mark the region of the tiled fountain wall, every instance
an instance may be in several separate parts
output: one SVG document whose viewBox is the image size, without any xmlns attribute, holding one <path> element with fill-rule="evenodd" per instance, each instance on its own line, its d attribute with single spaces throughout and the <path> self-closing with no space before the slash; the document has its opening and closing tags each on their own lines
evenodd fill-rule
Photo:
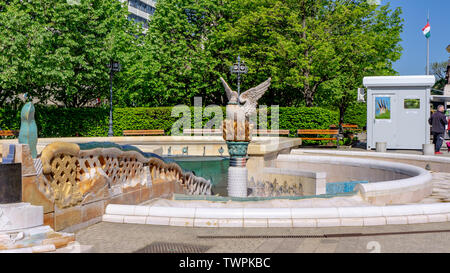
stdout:
<svg viewBox="0 0 450 273">
<path fill-rule="evenodd" d="M 32 160 L 28 145 L 16 144 L 16 149 L 14 161 L 22 164 L 22 201 L 44 207 L 44 225 L 48 225 L 58 231 L 63 230 L 70 231 L 100 221 L 105 209 L 108 204 L 138 204 L 156 197 L 169 197 L 174 193 L 193 194 L 210 194 L 210 186 L 209 182 L 190 173 L 183 173 L 180 167 L 173 163 L 167 164 L 155 157 L 146 158 L 142 153 L 132 150 L 121 150 L 118 145 L 114 147 L 92 147 L 88 149 L 81 149 L 78 144 L 57 142 L 47 145 L 38 159 Z M 10 144 L 4 144 L 3 151 L 9 150 L 6 146 Z M 6 152 L 1 157 L 7 157 Z"/>
</svg>

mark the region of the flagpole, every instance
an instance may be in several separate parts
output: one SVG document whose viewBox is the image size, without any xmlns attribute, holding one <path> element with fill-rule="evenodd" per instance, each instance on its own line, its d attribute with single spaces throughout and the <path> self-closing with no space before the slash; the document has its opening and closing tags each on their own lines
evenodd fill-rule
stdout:
<svg viewBox="0 0 450 273">
<path fill-rule="evenodd" d="M 426 71 L 426 75 L 430 75 L 429 71 L 430 65 L 429 67 L 430 55 L 430 38 L 431 36 L 427 38 L 427 58 Z M 427 18 L 427 24 L 429 24 L 429 11 L 428 9 Z"/>
</svg>

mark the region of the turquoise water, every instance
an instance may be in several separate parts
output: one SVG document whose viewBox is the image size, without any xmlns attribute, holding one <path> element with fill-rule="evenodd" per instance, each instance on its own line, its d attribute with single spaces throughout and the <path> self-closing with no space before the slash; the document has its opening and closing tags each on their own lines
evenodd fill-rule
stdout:
<svg viewBox="0 0 450 273">
<path fill-rule="evenodd" d="M 362 184 L 369 183 L 369 181 L 347 181 L 345 182 L 335 182 L 327 183 L 326 186 L 326 194 L 334 194 L 343 193 L 354 192 L 354 189 L 357 184 Z"/>
<path fill-rule="evenodd" d="M 219 157 L 213 157 L 193 156 L 191 157 L 169 157 L 163 158 L 167 161 L 173 161 L 179 165 L 184 171 L 189 171 L 193 172 L 197 176 L 207 179 L 211 180 L 212 186 L 212 195 L 218 194 L 221 196 L 227 196 L 227 185 L 229 162 L 229 158 Z"/>
<path fill-rule="evenodd" d="M 175 162 L 185 171 L 191 171 L 197 176 L 210 180 L 212 184 L 212 195 L 219 194 L 218 200 L 214 199 L 215 197 L 186 197 L 180 194 L 177 198 L 180 200 L 188 199 L 201 200 L 199 198 L 211 198 L 216 201 L 222 201 L 233 200 L 228 198 L 227 185 L 229 162 L 229 158 L 219 157 L 187 156 L 189 157 L 166 157 L 163 159 L 167 162 Z M 327 183 L 326 188 L 326 194 L 310 196 L 286 196 L 262 198 L 264 197 L 245 198 L 246 201 L 253 201 L 277 199 L 294 199 L 292 200 L 311 198 L 330 198 L 338 196 L 346 196 L 355 194 L 354 189 L 357 184 L 362 183 L 368 183 L 368 181 L 344 181 L 342 182 L 337 182 Z"/>
</svg>

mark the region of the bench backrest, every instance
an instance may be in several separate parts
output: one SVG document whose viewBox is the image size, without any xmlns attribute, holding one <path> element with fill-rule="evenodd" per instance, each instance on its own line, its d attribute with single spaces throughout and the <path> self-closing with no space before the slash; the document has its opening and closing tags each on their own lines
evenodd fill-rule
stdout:
<svg viewBox="0 0 450 273">
<path fill-rule="evenodd" d="M 350 124 L 342 124 L 342 128 L 351 128 L 358 129 L 358 125 Z M 332 128 L 334 128 L 339 127 L 337 126 L 333 124 L 334 125 L 329 126 Z"/>
<path fill-rule="evenodd" d="M 123 133 L 124 136 L 129 135 L 164 135 L 164 130 L 154 129 L 156 130 L 124 130 Z"/>
<path fill-rule="evenodd" d="M 191 134 L 198 135 L 221 135 L 223 134 L 223 130 L 221 129 L 202 129 L 198 128 L 196 129 L 183 129 L 183 135 L 193 135 Z"/>
<path fill-rule="evenodd" d="M 253 134 L 262 135 L 289 135 L 290 131 L 288 130 L 270 130 L 258 129 L 260 130 L 255 130 L 254 129 Z"/>
<path fill-rule="evenodd" d="M 17 136 L 19 133 L 19 131 L 15 130 L 0 130 L 0 136 Z"/>
<path fill-rule="evenodd" d="M 339 130 L 337 129 L 299 129 L 297 132 L 297 134 L 326 134 L 335 135 L 339 134 Z"/>
</svg>

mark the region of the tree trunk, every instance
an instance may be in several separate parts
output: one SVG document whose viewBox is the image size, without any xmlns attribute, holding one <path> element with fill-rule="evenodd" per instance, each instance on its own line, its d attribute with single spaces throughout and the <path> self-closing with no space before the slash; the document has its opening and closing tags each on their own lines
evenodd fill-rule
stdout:
<svg viewBox="0 0 450 273">
<path fill-rule="evenodd" d="M 340 133 L 343 133 L 342 126 L 342 125 L 344 122 L 344 117 L 347 107 L 348 107 L 344 99 L 342 100 L 339 106 L 339 127 Z"/>
<path fill-rule="evenodd" d="M 309 107 L 313 107 L 314 98 L 314 94 L 313 94 L 312 90 L 310 90 L 309 86 L 307 86 L 305 85 L 304 95 L 305 97 L 306 106 Z"/>
</svg>

